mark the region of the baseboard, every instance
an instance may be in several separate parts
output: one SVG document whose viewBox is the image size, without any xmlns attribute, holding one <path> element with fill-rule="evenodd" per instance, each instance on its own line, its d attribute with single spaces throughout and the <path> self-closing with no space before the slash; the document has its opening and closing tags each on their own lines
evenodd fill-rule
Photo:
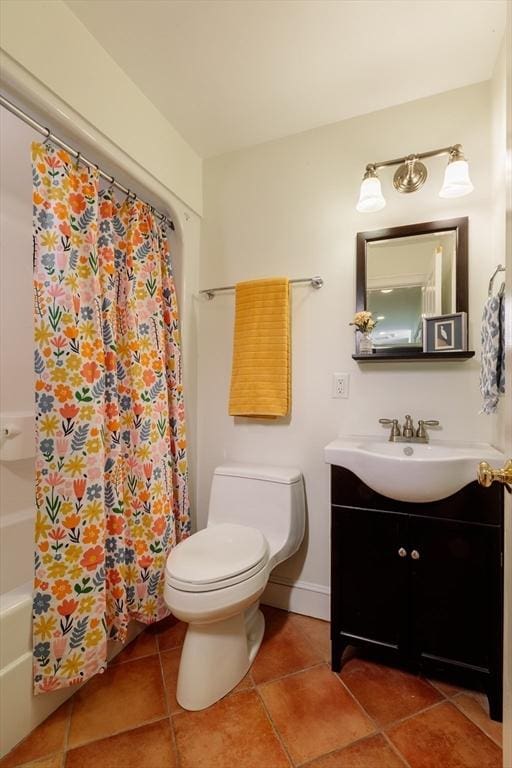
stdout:
<svg viewBox="0 0 512 768">
<path fill-rule="evenodd" d="M 285 610 L 310 616 L 328 621 L 330 620 L 330 589 L 325 586 L 303 581 L 294 581 L 285 577 L 274 576 L 269 582 L 261 598 L 261 603 Z"/>
</svg>

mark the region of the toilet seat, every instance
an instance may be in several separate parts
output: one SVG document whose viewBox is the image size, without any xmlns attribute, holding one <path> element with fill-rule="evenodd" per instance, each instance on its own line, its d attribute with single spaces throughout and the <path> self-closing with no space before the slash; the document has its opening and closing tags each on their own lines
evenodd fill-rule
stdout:
<svg viewBox="0 0 512 768">
<path fill-rule="evenodd" d="M 242 582 L 260 571 L 266 566 L 269 556 L 268 543 L 261 531 L 251 527 L 225 523 L 207 527 L 179 544 L 169 555 L 166 566 L 166 581 L 169 586 L 182 591 L 193 592 L 204 592 L 221 589 Z"/>
</svg>

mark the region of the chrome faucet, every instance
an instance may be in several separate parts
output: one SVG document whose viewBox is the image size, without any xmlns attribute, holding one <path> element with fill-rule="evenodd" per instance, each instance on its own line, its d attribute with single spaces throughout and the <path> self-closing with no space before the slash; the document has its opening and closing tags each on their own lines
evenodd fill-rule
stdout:
<svg viewBox="0 0 512 768">
<path fill-rule="evenodd" d="M 437 420 L 419 420 L 417 429 L 415 431 L 412 417 L 406 414 L 404 424 L 401 430 L 397 419 L 389 419 L 383 418 L 379 419 L 379 423 L 386 425 L 391 425 L 389 441 L 394 442 L 419 443 L 429 443 L 429 437 L 425 427 L 430 426 L 438 426 L 440 422 Z"/>
</svg>

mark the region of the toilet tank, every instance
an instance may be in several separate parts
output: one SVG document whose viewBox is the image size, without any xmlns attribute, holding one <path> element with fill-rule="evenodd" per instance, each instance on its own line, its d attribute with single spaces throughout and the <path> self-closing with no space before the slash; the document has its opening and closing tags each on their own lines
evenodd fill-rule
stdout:
<svg viewBox="0 0 512 768">
<path fill-rule="evenodd" d="M 302 473 L 297 468 L 233 463 L 217 467 L 214 471 L 211 488 L 208 518 L 208 526 L 223 523 L 232 523 L 257 528 L 264 534 L 269 544 L 271 568 L 291 555 L 299 548 L 303 538 L 305 523 L 305 499 Z"/>
</svg>

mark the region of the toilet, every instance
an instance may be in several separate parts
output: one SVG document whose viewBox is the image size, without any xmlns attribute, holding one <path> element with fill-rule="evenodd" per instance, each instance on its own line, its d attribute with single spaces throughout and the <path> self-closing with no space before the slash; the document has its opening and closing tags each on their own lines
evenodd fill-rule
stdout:
<svg viewBox="0 0 512 768">
<path fill-rule="evenodd" d="M 259 608 L 259 599 L 265 588 L 272 569 L 295 553 L 303 540 L 305 521 L 305 499 L 302 473 L 296 468 L 238 464 L 234 463 L 216 467 L 212 478 L 207 527 L 182 542 L 171 551 L 166 564 L 164 597 L 174 616 L 189 624 L 182 651 L 177 686 L 177 701 L 186 710 L 200 710 L 214 703 L 234 688 L 247 672 L 259 649 L 264 633 L 264 617 Z"/>
</svg>

